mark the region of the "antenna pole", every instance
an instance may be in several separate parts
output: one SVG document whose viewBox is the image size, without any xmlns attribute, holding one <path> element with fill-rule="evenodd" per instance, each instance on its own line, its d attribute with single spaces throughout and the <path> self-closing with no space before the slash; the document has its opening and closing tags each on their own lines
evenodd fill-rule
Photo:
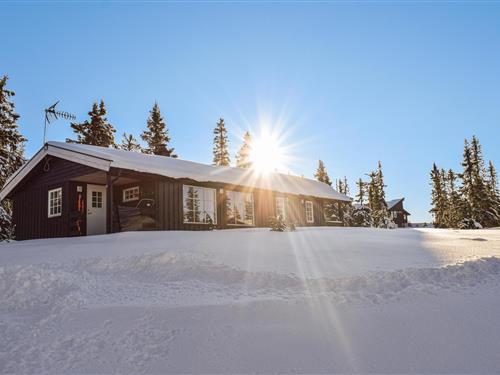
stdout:
<svg viewBox="0 0 500 375">
<path fill-rule="evenodd" d="M 47 119 L 45 116 L 44 125 L 44 131 L 43 142 L 43 146 L 44 148 L 46 144 L 46 140 L 47 124 Z"/>
</svg>

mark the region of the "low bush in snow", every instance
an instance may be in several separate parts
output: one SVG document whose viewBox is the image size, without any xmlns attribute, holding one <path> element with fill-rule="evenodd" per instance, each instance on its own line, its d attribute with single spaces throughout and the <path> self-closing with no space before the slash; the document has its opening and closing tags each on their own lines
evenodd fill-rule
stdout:
<svg viewBox="0 0 500 375">
<path fill-rule="evenodd" d="M 0 206 L 0 242 L 3 241 L 9 241 L 14 239 L 14 226 L 12 222 L 12 219 L 10 215 L 4 208 L 5 207 Z"/>
<path fill-rule="evenodd" d="M 295 223 L 294 222 L 290 220 L 286 221 L 280 216 L 275 217 L 273 216 L 269 218 L 269 225 L 271 229 L 271 231 L 283 232 L 287 230 L 291 231 L 295 231 L 296 227 Z"/>
<path fill-rule="evenodd" d="M 369 207 L 364 205 L 360 205 L 362 206 L 353 207 L 352 212 L 350 217 L 351 219 L 351 225 L 357 227 L 371 227 L 373 224 L 373 219 L 371 215 L 371 211 Z"/>
<path fill-rule="evenodd" d="M 464 218 L 459 224 L 459 229 L 481 229 L 483 228 L 481 224 L 474 220 L 469 218 Z"/>
</svg>

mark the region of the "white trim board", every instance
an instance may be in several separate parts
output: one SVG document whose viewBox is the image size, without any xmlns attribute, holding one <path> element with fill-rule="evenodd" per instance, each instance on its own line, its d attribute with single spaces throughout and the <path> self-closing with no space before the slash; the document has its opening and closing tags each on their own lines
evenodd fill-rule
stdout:
<svg viewBox="0 0 500 375">
<path fill-rule="evenodd" d="M 111 161 L 100 158 L 63 149 L 48 144 L 41 149 L 26 163 L 15 173 L 7 181 L 4 187 L 0 192 L 0 201 L 6 198 L 15 187 L 47 156 L 53 156 L 104 171 L 109 171 L 111 163 Z"/>
</svg>

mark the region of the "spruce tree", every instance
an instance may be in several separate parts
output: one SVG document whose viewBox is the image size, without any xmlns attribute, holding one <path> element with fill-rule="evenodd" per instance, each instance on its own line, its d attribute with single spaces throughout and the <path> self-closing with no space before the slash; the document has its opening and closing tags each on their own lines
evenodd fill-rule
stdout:
<svg viewBox="0 0 500 375">
<path fill-rule="evenodd" d="M 123 150 L 129 151 L 142 152 L 142 149 L 136 138 L 131 134 L 123 133 L 120 148 Z"/>
<path fill-rule="evenodd" d="M 498 187 L 498 178 L 496 170 L 491 160 L 490 159 L 488 166 L 488 189 L 491 196 L 493 196 L 498 202 L 500 199 L 500 193 Z"/>
<path fill-rule="evenodd" d="M 24 162 L 24 142 L 27 140 L 21 135 L 17 121 L 20 116 L 16 113 L 14 104 L 10 99 L 15 96 L 15 92 L 6 88 L 8 77 L 4 75 L 0 80 L 0 190 L 6 181 L 17 169 L 21 167 Z M 9 209 L 6 213 L 10 213 Z"/>
<path fill-rule="evenodd" d="M 105 117 L 107 113 L 103 100 L 101 100 L 99 104 L 97 102 L 93 103 L 92 110 L 88 114 L 91 120 L 87 120 L 81 123 L 71 123 L 71 127 L 77 136 L 77 140 L 66 139 L 66 142 L 99 146 L 104 147 L 115 147 L 114 133 L 116 132 L 112 124 L 109 123 Z"/>
<path fill-rule="evenodd" d="M 355 201 L 361 205 L 362 205 L 365 203 L 366 191 L 366 183 L 362 181 L 362 180 L 360 177 L 359 179 L 356 183 L 357 189 L 358 187 L 358 192 L 355 197 Z"/>
<path fill-rule="evenodd" d="M 361 206 L 352 208 L 351 221 L 351 225 L 357 227 L 371 227 L 373 224 L 373 219 L 371 213 L 371 209 L 367 206 L 363 205 Z"/>
<path fill-rule="evenodd" d="M 14 91 L 7 89 L 6 84 L 9 77 L 3 76 L 0 80 L 0 190 L 7 180 L 24 162 L 24 142 L 27 140 L 21 135 L 17 121 L 20 117 L 15 111 L 15 106 L 11 99 L 15 95 Z M 12 239 L 14 234 L 14 227 L 11 219 L 12 209 L 12 203 L 8 200 L 3 200 L 0 205 L 0 241 Z"/>
<path fill-rule="evenodd" d="M 498 183 L 497 174 L 494 166 L 491 159 L 488 164 L 487 175 L 487 183 L 488 199 L 491 205 L 490 210 L 493 212 L 497 219 L 492 222 L 490 226 L 496 226 L 500 225 L 500 193 L 498 187 Z"/>
<path fill-rule="evenodd" d="M 347 196 L 349 196 L 350 192 L 349 186 L 348 183 L 346 176 L 344 176 L 343 185 L 344 191 L 343 189 L 343 194 Z"/>
<path fill-rule="evenodd" d="M 458 228 L 460 224 L 464 217 L 464 203 L 462 200 L 457 188 L 457 174 L 452 170 L 450 168 L 446 174 L 446 181 L 447 187 L 446 189 L 448 197 L 447 198 L 447 211 L 446 215 L 447 219 L 447 227 Z"/>
<path fill-rule="evenodd" d="M 343 180 L 341 179 L 336 179 L 335 182 L 336 189 L 339 193 L 344 194 L 344 187 Z"/>
<path fill-rule="evenodd" d="M 472 212 L 472 207 L 475 201 L 474 194 L 474 169 L 473 165 L 471 149 L 469 143 L 465 138 L 464 143 L 463 159 L 461 165 L 463 169 L 461 174 L 459 175 L 462 181 L 461 186 L 459 190 L 464 203 L 464 215 L 463 220 L 468 220 L 473 221 Z"/>
<path fill-rule="evenodd" d="M 318 167 L 314 175 L 314 176 L 318 181 L 323 182 L 331 186 L 332 182 L 328 174 L 325 166 L 323 161 L 319 159 L 318 163 Z"/>
<path fill-rule="evenodd" d="M 387 227 L 388 220 L 388 216 L 387 207 L 385 201 L 385 187 L 383 175 L 381 162 L 379 160 L 377 170 L 372 172 L 369 174 L 370 180 L 368 187 L 368 195 L 369 205 L 373 219 L 374 226 L 379 227 Z"/>
<path fill-rule="evenodd" d="M 499 214 L 497 211 L 493 198 L 489 193 L 488 184 L 482 151 L 480 144 L 476 136 L 473 136 L 471 143 L 471 148 L 473 167 L 474 190 L 475 204 L 473 205 L 474 219 L 480 223 L 484 227 L 491 227 L 497 225 L 500 219 Z"/>
<path fill-rule="evenodd" d="M 228 148 L 228 141 L 227 132 L 223 118 L 220 118 L 213 132 L 214 134 L 213 160 L 213 164 L 219 166 L 230 166 L 230 160 Z"/>
<path fill-rule="evenodd" d="M 352 217 L 352 204 L 340 204 L 338 210 L 339 215 L 343 222 L 344 226 L 350 226 Z M 346 176 L 345 178 L 336 180 L 336 187 L 338 192 L 345 195 L 349 195 L 349 188 Z"/>
<path fill-rule="evenodd" d="M 432 201 L 431 202 L 432 207 L 430 211 L 434 218 L 433 223 L 435 228 L 443 228 L 447 226 L 446 219 L 447 198 L 442 174 L 434 162 L 430 175 L 431 177 L 431 184 L 432 188 L 431 197 Z"/>
<path fill-rule="evenodd" d="M 500 215 L 498 211 L 494 200 L 489 191 L 488 184 L 481 147 L 477 138 L 474 135 L 471 142 L 465 141 L 462 165 L 463 171 L 460 176 L 462 180 L 462 185 L 460 191 L 464 201 L 465 214 L 461 227 L 466 228 L 489 227 L 496 225 L 500 220 Z"/>
<path fill-rule="evenodd" d="M 236 166 L 240 168 L 251 168 L 252 164 L 250 158 L 252 139 L 250 133 L 247 131 L 244 135 L 243 139 L 243 143 L 239 151 L 237 152 L 236 157 Z"/>
<path fill-rule="evenodd" d="M 444 198 L 443 219 L 443 227 L 447 228 L 452 226 L 452 217 L 450 197 L 451 197 L 451 186 L 448 182 L 448 174 L 442 167 L 440 170 L 440 179 L 442 183 L 442 186 L 444 194 Z"/>
<path fill-rule="evenodd" d="M 141 138 L 147 143 L 148 147 L 143 150 L 144 153 L 165 156 L 175 158 L 178 156 L 174 153 L 174 148 L 169 148 L 168 144 L 171 140 L 169 136 L 165 121 L 162 117 L 159 105 L 155 102 L 150 112 L 150 115 L 147 120 L 147 130 L 142 133 Z"/>
</svg>

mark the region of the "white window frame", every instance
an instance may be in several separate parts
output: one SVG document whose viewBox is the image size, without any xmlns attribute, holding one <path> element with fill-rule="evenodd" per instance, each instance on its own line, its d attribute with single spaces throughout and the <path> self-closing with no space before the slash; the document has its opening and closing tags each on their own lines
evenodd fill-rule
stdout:
<svg viewBox="0 0 500 375">
<path fill-rule="evenodd" d="M 122 202 L 128 202 L 135 201 L 139 200 L 140 196 L 140 187 L 138 186 L 134 186 L 129 188 L 123 189 L 122 196 Z M 128 198 L 126 197 L 128 192 L 136 193 L 134 192 L 137 191 L 137 197 Z"/>
<path fill-rule="evenodd" d="M 242 192 L 238 191 L 228 190 L 227 193 L 231 192 L 232 193 L 246 194 L 250 194 L 252 202 L 252 224 L 241 224 L 231 223 L 227 222 L 227 225 L 230 226 L 238 226 L 251 227 L 255 226 L 255 206 L 253 194 L 252 192 L 246 193 L 248 192 Z"/>
<path fill-rule="evenodd" d="M 212 224 L 215 225 L 217 224 L 217 193 L 216 189 L 201 186 L 189 185 L 183 185 L 182 201 L 183 207 L 183 223 L 186 224 L 203 224 L 208 225 L 211 223 L 201 222 L 191 221 L 187 221 L 185 217 L 184 206 L 184 187 L 189 187 L 202 189 L 204 194 L 206 189 L 207 190 L 211 190 L 213 192 L 214 202 L 214 220 Z M 204 207 L 203 206 L 203 209 L 199 211 L 205 213 Z M 205 199 L 201 200 L 204 205 Z"/>
<path fill-rule="evenodd" d="M 314 213 L 313 202 L 311 201 L 305 201 L 305 212 L 306 222 L 309 223 L 314 223 Z M 308 205 L 310 208 L 310 212 L 308 210 Z M 310 218 L 309 219 L 309 215 L 310 213 Z"/>
<path fill-rule="evenodd" d="M 283 210 L 283 215 L 282 219 L 285 220 L 286 218 L 286 202 L 285 197 L 276 197 L 275 204 L 276 213 L 276 217 L 278 217 L 279 216 L 278 211 L 279 211 L 278 206 L 279 206 L 278 202 L 282 202 Z"/>
<path fill-rule="evenodd" d="M 63 203 L 62 198 L 63 198 L 62 193 L 62 187 L 61 187 L 49 190 L 48 191 L 48 218 L 58 217 L 62 216 Z M 52 198 L 53 193 L 57 194 L 60 198 Z M 51 204 L 57 200 L 58 199 L 60 204 L 54 205 Z M 54 212 L 56 211 L 52 208 L 57 208 L 55 207 L 59 207 L 59 208 L 58 212 Z"/>
</svg>

